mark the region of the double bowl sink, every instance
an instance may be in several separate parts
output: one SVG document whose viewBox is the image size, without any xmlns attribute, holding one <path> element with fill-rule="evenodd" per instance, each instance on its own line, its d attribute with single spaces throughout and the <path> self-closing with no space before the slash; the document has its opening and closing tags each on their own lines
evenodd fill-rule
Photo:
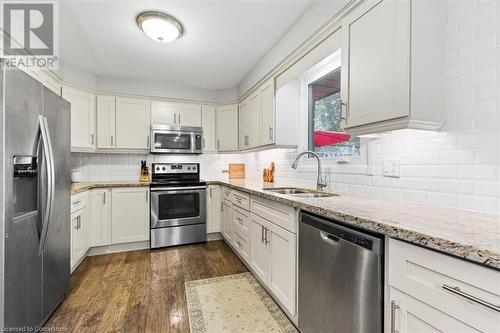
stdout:
<svg viewBox="0 0 500 333">
<path fill-rule="evenodd" d="M 337 196 L 337 194 L 312 190 L 303 189 L 290 187 L 284 187 L 280 188 L 265 188 L 262 190 L 279 194 L 288 195 L 293 197 L 304 198 L 323 198 L 328 197 Z"/>
</svg>

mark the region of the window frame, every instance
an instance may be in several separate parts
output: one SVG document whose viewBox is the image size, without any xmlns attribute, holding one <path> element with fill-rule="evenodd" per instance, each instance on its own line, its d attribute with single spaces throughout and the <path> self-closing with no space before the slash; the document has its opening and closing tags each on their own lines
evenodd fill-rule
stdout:
<svg viewBox="0 0 500 333">
<path fill-rule="evenodd" d="M 309 150 L 309 141 L 311 137 L 309 128 L 312 123 L 312 112 L 310 112 L 310 101 L 309 96 L 310 84 L 315 82 L 330 73 L 340 68 L 341 70 L 341 50 L 339 49 L 330 55 L 304 72 L 300 77 L 300 124 L 306 124 L 306 126 L 300 126 L 301 135 L 300 136 L 300 143 L 299 147 L 303 151 Z M 362 164 L 368 165 L 367 148 L 367 140 L 361 137 L 360 144 L 360 156 L 336 156 L 322 157 L 322 159 L 328 162 L 337 163 Z M 346 125 L 342 120 L 342 128 Z"/>
</svg>

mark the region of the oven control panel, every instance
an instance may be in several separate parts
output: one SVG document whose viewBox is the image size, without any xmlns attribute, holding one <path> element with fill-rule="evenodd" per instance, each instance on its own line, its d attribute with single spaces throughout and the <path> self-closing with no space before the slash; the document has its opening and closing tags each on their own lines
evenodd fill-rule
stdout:
<svg viewBox="0 0 500 333">
<path fill-rule="evenodd" d="M 199 164 L 195 163 L 181 163 L 177 164 L 173 163 L 153 163 L 152 166 L 153 166 L 152 170 L 153 174 L 170 174 L 191 173 L 199 173 Z"/>
</svg>

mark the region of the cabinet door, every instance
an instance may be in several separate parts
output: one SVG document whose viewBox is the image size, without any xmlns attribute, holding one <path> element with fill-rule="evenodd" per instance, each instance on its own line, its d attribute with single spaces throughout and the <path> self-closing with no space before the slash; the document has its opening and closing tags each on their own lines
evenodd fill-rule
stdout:
<svg viewBox="0 0 500 333">
<path fill-rule="evenodd" d="M 181 126 L 202 127 L 202 116 L 201 105 L 195 104 L 189 104 L 179 103 L 177 107 L 177 118 L 178 122 Z"/>
<path fill-rule="evenodd" d="M 111 235 L 112 244 L 125 243 L 130 242 L 145 241 L 149 240 L 149 192 L 147 187 L 139 187 L 137 188 L 112 188 L 112 222 Z"/>
<path fill-rule="evenodd" d="M 153 126 L 163 125 L 170 126 L 178 126 L 177 119 L 177 106 L 174 102 L 160 101 L 151 101 L 151 122 Z"/>
<path fill-rule="evenodd" d="M 70 244 L 71 242 L 71 252 L 70 250 L 71 267 L 73 271 L 74 266 L 79 259 L 83 248 L 83 241 L 81 236 L 81 232 L 79 232 L 79 228 L 80 214 L 78 212 L 71 214 L 71 233 L 70 235 L 71 239 Z"/>
<path fill-rule="evenodd" d="M 209 194 L 207 197 L 207 233 L 213 233 L 221 231 L 221 210 L 220 191 L 220 187 L 216 185 L 210 185 L 208 188 Z"/>
<path fill-rule="evenodd" d="M 116 148 L 125 149 L 150 149 L 150 101 L 143 99 L 121 98 L 116 98 Z"/>
<path fill-rule="evenodd" d="M 224 237 L 228 242 L 232 242 L 232 236 L 233 232 L 232 227 L 232 206 L 224 201 L 222 203 L 222 232 Z"/>
<path fill-rule="evenodd" d="M 72 151 L 89 151 L 94 150 L 96 146 L 95 129 L 95 96 L 85 91 L 64 86 L 62 90 L 62 97 L 71 103 L 71 143 Z"/>
<path fill-rule="evenodd" d="M 422 302 L 396 289 L 391 287 L 390 291 L 391 313 L 394 317 L 389 318 L 388 326 L 393 332 L 397 331 L 401 333 L 438 333 L 445 332 L 462 333 L 481 332 L 470 326 L 465 324 L 461 321 L 450 316 L 441 311 Z"/>
<path fill-rule="evenodd" d="M 260 104 L 261 102 L 260 111 L 260 139 L 259 144 L 262 145 L 270 144 L 274 143 L 274 132 L 275 128 L 274 123 L 274 82 L 270 81 L 262 86 L 260 90 L 261 95 Z"/>
<path fill-rule="evenodd" d="M 295 314 L 296 267 L 296 236 L 290 232 L 277 226 L 273 223 L 269 223 L 267 233 L 269 252 L 269 262 L 268 285 L 271 290 L 291 314 Z"/>
<path fill-rule="evenodd" d="M 370 0 L 365 3 L 343 22 L 342 27 L 343 34 L 341 88 L 342 101 L 347 104 L 344 110 L 347 120 L 346 128 L 402 117 L 409 115 L 410 93 L 410 1 Z"/>
<path fill-rule="evenodd" d="M 97 147 L 99 148 L 106 149 L 115 148 L 115 96 L 97 96 Z"/>
<path fill-rule="evenodd" d="M 90 238 L 89 242 L 91 247 L 96 246 L 103 246 L 111 244 L 111 191 L 108 189 L 96 189 L 91 191 L 90 208 L 91 213 L 90 216 Z"/>
<path fill-rule="evenodd" d="M 208 106 L 204 105 L 202 108 L 202 117 L 203 139 L 203 152 L 216 152 L 216 112 L 214 106 Z"/>
<path fill-rule="evenodd" d="M 229 106 L 217 107 L 217 149 L 220 151 L 225 151 L 238 150 L 238 105 L 227 105 Z"/>
<path fill-rule="evenodd" d="M 267 242 L 265 238 L 266 229 L 268 226 L 268 222 L 255 214 L 251 213 L 250 216 L 249 239 L 250 243 L 250 265 L 259 278 L 264 282 L 267 283 L 268 273 L 269 260 L 269 256 Z"/>
<path fill-rule="evenodd" d="M 240 104 L 238 113 L 239 117 L 238 122 L 238 146 L 240 150 L 242 150 L 250 148 L 250 107 L 248 101 L 246 101 Z"/>
<path fill-rule="evenodd" d="M 76 212 L 71 215 L 71 242 L 70 258 L 71 264 L 70 264 L 72 272 L 76 268 L 76 264 L 85 256 L 89 248 L 88 241 L 88 215 L 87 208 L 84 208 Z"/>
<path fill-rule="evenodd" d="M 248 110 L 249 132 L 248 147 L 251 148 L 258 147 L 260 139 L 260 117 L 261 97 L 260 93 L 252 96 L 248 102 Z"/>
</svg>

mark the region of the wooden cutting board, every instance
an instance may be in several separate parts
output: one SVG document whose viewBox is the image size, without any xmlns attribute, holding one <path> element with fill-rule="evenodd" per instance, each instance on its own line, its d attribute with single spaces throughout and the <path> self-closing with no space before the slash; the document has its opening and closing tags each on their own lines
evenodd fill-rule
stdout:
<svg viewBox="0 0 500 333">
<path fill-rule="evenodd" d="M 230 163 L 229 166 L 229 179 L 244 179 L 245 177 L 245 164 L 243 163 Z"/>
</svg>

